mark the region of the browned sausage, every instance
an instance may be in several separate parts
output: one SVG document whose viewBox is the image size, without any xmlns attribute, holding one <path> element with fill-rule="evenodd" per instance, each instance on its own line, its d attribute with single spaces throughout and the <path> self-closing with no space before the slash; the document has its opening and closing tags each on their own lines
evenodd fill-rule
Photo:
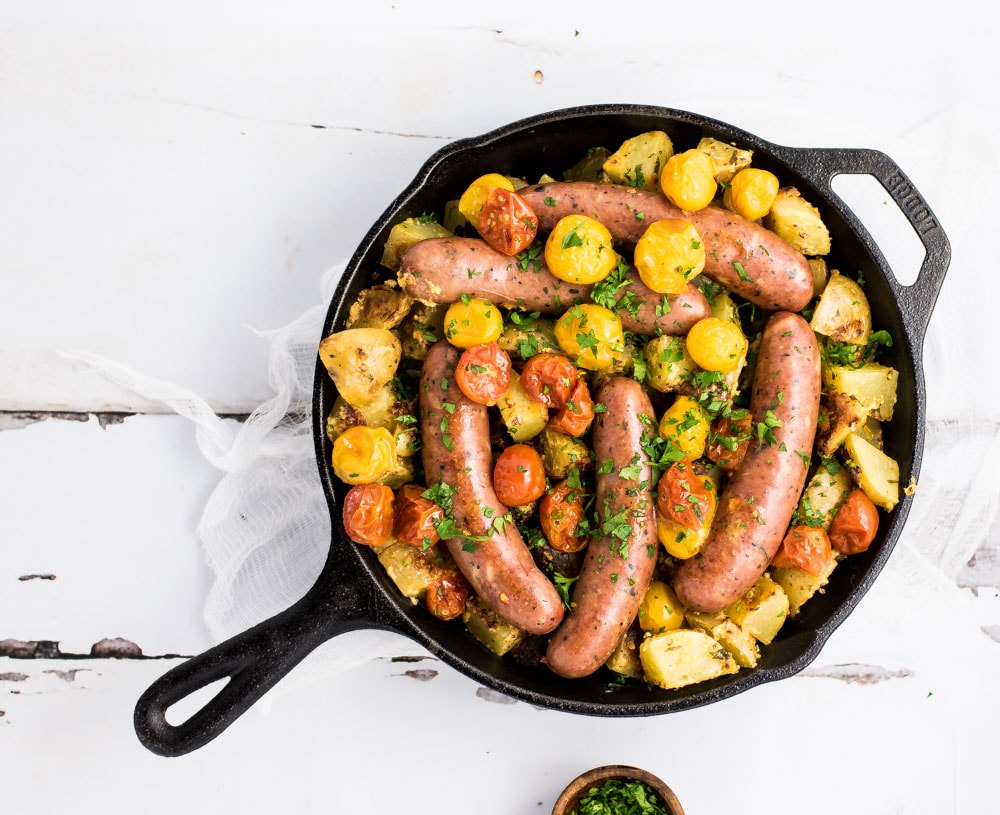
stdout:
<svg viewBox="0 0 1000 815">
<path fill-rule="evenodd" d="M 479 238 L 446 237 L 426 239 L 415 244 L 403 256 L 398 274 L 399 285 L 409 295 L 424 302 L 453 303 L 464 294 L 488 300 L 500 306 L 560 315 L 572 305 L 589 301 L 592 286 L 567 283 L 554 276 L 545 266 L 541 258 L 526 262 L 523 270 L 517 258 L 496 251 Z M 683 293 L 665 298 L 647 288 L 634 272 L 629 272 L 629 289 L 639 307 L 635 314 L 624 308 L 617 309 L 624 329 L 635 333 L 682 335 L 696 322 L 711 313 L 705 296 L 693 284 Z"/>
<path fill-rule="evenodd" d="M 722 493 L 710 533 L 701 552 L 678 569 L 673 586 L 680 601 L 689 609 L 711 612 L 720 611 L 740 598 L 763 574 L 782 541 L 803 488 L 817 424 L 820 394 L 820 355 L 815 335 L 801 315 L 779 311 L 769 319 L 761 339 L 753 381 L 750 405 L 754 437 L 747 452 Z"/>
<path fill-rule="evenodd" d="M 423 364 L 419 395 L 422 454 L 427 485 L 431 487 L 440 484 L 452 488 L 450 516 L 464 535 L 447 538 L 446 545 L 457 565 L 479 596 L 502 618 L 529 633 L 545 634 L 556 628 L 564 616 L 564 606 L 554 586 L 537 567 L 507 508 L 497 497 L 492 485 L 492 456 L 486 407 L 467 399 L 456 385 L 454 373 L 461 351 L 442 340 L 431 347 Z"/>
<path fill-rule="evenodd" d="M 620 185 L 589 182 L 556 182 L 528 187 L 519 193 L 539 217 L 539 233 L 548 233 L 563 216 L 579 213 L 594 217 L 607 227 L 616 240 L 632 249 L 650 223 L 664 219 L 683 219 L 692 223 L 700 234 L 706 250 L 704 274 L 744 298 L 769 311 L 783 310 L 800 311 L 812 299 L 814 282 L 811 268 L 803 255 L 784 240 L 762 226 L 722 207 L 710 206 L 698 211 L 684 211 L 674 206 L 660 192 L 641 190 Z"/>
<path fill-rule="evenodd" d="M 568 678 L 587 676 L 604 664 L 634 619 L 653 575 L 658 547 L 655 513 L 655 498 L 650 487 L 651 471 L 641 447 L 643 438 L 656 428 L 652 405 L 642 387 L 632 379 L 614 376 L 601 387 L 597 400 L 607 408 L 596 418 L 593 429 L 593 442 L 598 472 L 596 479 L 596 506 L 603 536 L 588 545 L 579 578 L 572 590 L 573 609 L 549 641 L 544 661 L 556 674 Z"/>
</svg>

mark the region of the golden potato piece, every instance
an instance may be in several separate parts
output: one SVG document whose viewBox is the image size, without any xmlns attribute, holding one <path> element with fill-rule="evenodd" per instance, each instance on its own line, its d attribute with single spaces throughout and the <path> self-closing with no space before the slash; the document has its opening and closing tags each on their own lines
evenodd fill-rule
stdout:
<svg viewBox="0 0 1000 815">
<path fill-rule="evenodd" d="M 319 355 L 340 395 L 353 407 L 361 408 L 375 400 L 385 386 L 395 377 L 401 357 L 401 342 L 390 330 L 382 328 L 352 328 L 333 333 L 322 340 L 319 347 Z"/>
<path fill-rule="evenodd" d="M 400 325 L 414 302 L 412 298 L 393 285 L 381 284 L 362 291 L 350 309 L 346 328 L 376 328 L 393 329 Z"/>
<path fill-rule="evenodd" d="M 814 205 L 802 198 L 798 190 L 793 187 L 786 187 L 781 189 L 767 216 L 763 220 L 763 225 L 775 233 L 805 255 L 828 255 L 831 249 L 831 238 L 818 210 Z"/>
<path fill-rule="evenodd" d="M 843 443 L 849 433 L 854 432 L 863 426 L 870 412 L 850 395 L 831 389 L 821 398 L 816 440 L 816 450 L 823 458 L 830 458 Z"/>
<path fill-rule="evenodd" d="M 852 479 L 846 468 L 837 465 L 833 472 L 827 466 L 821 466 L 808 481 L 799 502 L 793 523 L 802 523 L 821 526 L 828 531 L 839 507 L 846 499 L 853 487 Z"/>
<path fill-rule="evenodd" d="M 673 144 L 668 134 L 662 131 L 650 131 L 627 139 L 604 163 L 602 168 L 612 183 L 622 184 L 640 189 L 653 190 L 659 189 L 659 177 L 661 169 L 674 152 Z"/>
<path fill-rule="evenodd" d="M 775 637 L 787 618 L 789 609 L 789 601 L 782 588 L 765 573 L 745 595 L 725 610 L 726 615 L 750 635 L 763 644 L 769 644 Z"/>
<path fill-rule="evenodd" d="M 665 689 L 675 689 L 737 672 L 740 668 L 730 653 L 709 634 L 695 629 L 684 628 L 665 632 L 645 638 L 640 645 L 639 652 L 645 678 L 650 683 Z"/>
<path fill-rule="evenodd" d="M 393 226 L 388 235 L 381 260 L 381 264 L 392 271 L 398 271 L 401 258 L 410 247 L 423 239 L 435 237 L 449 237 L 453 232 L 432 219 L 424 217 L 413 217 L 405 220 Z"/>
<path fill-rule="evenodd" d="M 788 617 L 794 617 L 806 602 L 816 594 L 822 592 L 838 562 L 843 556 L 834 551 L 834 556 L 830 558 L 824 570 L 818 575 L 814 575 L 809 572 L 794 566 L 789 567 L 773 568 L 770 573 L 771 577 L 784 591 L 788 599 Z"/>
<path fill-rule="evenodd" d="M 888 421 L 892 419 L 897 396 L 898 370 L 872 361 L 859 366 L 824 365 L 822 375 L 824 388 L 833 389 L 849 395 L 855 399 L 863 410 L 867 410 L 872 417 L 880 421 Z"/>
<path fill-rule="evenodd" d="M 810 326 L 814 332 L 829 337 L 831 340 L 863 346 L 868 342 L 872 326 L 872 318 L 869 302 L 863 289 L 856 281 L 834 270 L 830 275 L 825 288 L 816 306 L 810 321 Z"/>
<path fill-rule="evenodd" d="M 730 182 L 737 172 L 750 166 L 752 159 L 752 150 L 738 148 L 733 145 L 711 137 L 703 137 L 697 145 L 697 149 L 708 154 L 713 160 L 716 168 L 715 177 L 718 181 L 726 183 Z"/>
<path fill-rule="evenodd" d="M 686 615 L 687 622 L 693 628 L 702 630 L 709 634 L 727 650 L 741 668 L 751 668 L 756 666 L 760 656 L 760 651 L 757 641 L 722 613 L 689 612 Z"/>
<path fill-rule="evenodd" d="M 524 638 L 525 632 L 502 619 L 477 596 L 473 594 L 468 601 L 462 618 L 467 628 L 481 643 L 498 656 L 503 656 L 521 642 Z"/>
<path fill-rule="evenodd" d="M 897 461 L 865 440 L 858 434 L 850 433 L 845 440 L 844 447 L 854 465 L 852 472 L 862 490 L 876 505 L 888 511 L 892 510 L 899 501 L 899 466 Z"/>
<path fill-rule="evenodd" d="M 543 403 L 532 399 L 523 386 L 516 372 L 512 372 L 508 390 L 498 399 L 497 404 L 502 419 L 513 440 L 517 442 L 523 442 L 533 438 L 544 430 L 549 420 L 548 407 Z"/>
</svg>

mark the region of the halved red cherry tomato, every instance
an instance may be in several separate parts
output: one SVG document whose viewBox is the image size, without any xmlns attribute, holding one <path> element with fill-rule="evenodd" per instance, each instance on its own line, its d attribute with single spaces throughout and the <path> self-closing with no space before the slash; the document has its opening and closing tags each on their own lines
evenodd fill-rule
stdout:
<svg viewBox="0 0 1000 815">
<path fill-rule="evenodd" d="M 491 191 L 482 207 L 477 226 L 480 235 L 486 243 L 496 250 L 512 256 L 523 251 L 531 245 L 537 235 L 538 225 L 538 218 L 524 199 L 515 192 L 497 187 Z"/>
<path fill-rule="evenodd" d="M 828 564 L 832 556 L 831 542 L 824 527 L 797 525 L 790 528 L 776 554 L 771 562 L 772 566 L 782 568 L 797 567 L 813 575 L 820 575 Z"/>
<path fill-rule="evenodd" d="M 426 547 L 434 544 L 440 539 L 434 524 L 444 518 L 444 511 L 438 504 L 422 496 L 424 487 L 411 483 L 403 486 L 397 491 L 394 518 L 392 525 L 392 534 L 396 539 L 413 546 Z"/>
<path fill-rule="evenodd" d="M 425 596 L 425 605 L 429 612 L 439 619 L 446 620 L 452 620 L 461 616 L 464 611 L 470 591 L 469 584 L 460 572 L 456 571 L 439 577 L 428 586 Z"/>
<path fill-rule="evenodd" d="M 579 377 L 575 364 L 565 355 L 545 352 L 532 356 L 526 361 L 521 374 L 521 384 L 532 399 L 545 404 L 550 408 L 560 409 L 565 407 L 572 391 Z"/>
<path fill-rule="evenodd" d="M 514 444 L 504 449 L 498 457 L 494 466 L 493 482 L 495 491 L 499 500 L 508 506 L 519 506 L 533 502 L 543 495 L 546 487 L 546 479 L 544 467 L 539 453 L 530 445 L 522 444 Z"/>
<path fill-rule="evenodd" d="M 548 428 L 576 437 L 586 432 L 594 417 L 594 404 L 590 394 L 589 388 L 585 380 L 579 378 L 566 400 L 565 406 L 557 411 L 551 418 L 548 424 Z"/>
<path fill-rule="evenodd" d="M 458 361 L 455 374 L 456 382 L 463 394 L 472 401 L 489 406 L 495 405 L 497 401 L 508 389 L 511 377 L 511 361 L 509 355 L 494 342 L 470 346 L 463 352 Z"/>
<path fill-rule="evenodd" d="M 733 471 L 745 455 L 750 441 L 752 428 L 752 417 L 748 412 L 739 414 L 735 419 L 731 416 L 718 419 L 711 427 L 705 451 L 705 456 L 725 471 Z"/>
<path fill-rule="evenodd" d="M 364 545 L 381 546 L 388 542 L 392 534 L 394 518 L 394 495 L 392 489 L 387 486 L 372 483 L 353 485 L 345 495 L 342 517 L 345 530 L 349 538 L 356 543 Z"/>
<path fill-rule="evenodd" d="M 542 531 L 551 546 L 558 551 L 569 553 L 580 551 L 588 544 L 588 536 L 577 533 L 578 524 L 585 518 L 585 495 L 579 488 L 571 487 L 565 480 L 560 482 L 545 494 L 539 504 L 539 520 Z"/>
<path fill-rule="evenodd" d="M 694 471 L 691 460 L 684 459 L 672 463 L 663 474 L 657 484 L 657 507 L 662 515 L 691 530 L 699 530 L 712 510 L 713 493 L 711 485 L 706 476 L 700 476 Z"/>
<path fill-rule="evenodd" d="M 851 492 L 834 517 L 829 532 L 830 544 L 838 551 L 847 555 L 860 553 L 867 550 L 873 541 L 878 530 L 879 518 L 876 506 L 861 489 L 856 489 Z"/>
</svg>

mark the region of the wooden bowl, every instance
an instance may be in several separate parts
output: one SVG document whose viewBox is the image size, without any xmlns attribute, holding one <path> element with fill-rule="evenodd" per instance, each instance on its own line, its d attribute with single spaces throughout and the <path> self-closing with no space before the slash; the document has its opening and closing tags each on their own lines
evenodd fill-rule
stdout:
<svg viewBox="0 0 1000 815">
<path fill-rule="evenodd" d="M 684 815 L 684 811 L 677 797 L 666 783 L 648 771 L 627 765 L 605 765 L 584 772 L 567 785 L 557 800 L 552 810 L 552 815 L 571 815 L 577 808 L 581 800 L 588 794 L 589 790 L 609 780 L 637 780 L 649 786 L 655 793 L 668 815 Z"/>
</svg>

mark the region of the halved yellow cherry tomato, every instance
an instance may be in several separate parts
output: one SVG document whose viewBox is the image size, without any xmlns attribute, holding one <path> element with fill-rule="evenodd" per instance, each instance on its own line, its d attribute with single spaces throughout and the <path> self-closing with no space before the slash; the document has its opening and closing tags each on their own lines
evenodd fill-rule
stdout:
<svg viewBox="0 0 1000 815">
<path fill-rule="evenodd" d="M 503 330 L 503 319 L 499 307 L 485 300 L 464 295 L 461 299 L 451 304 L 446 312 L 443 325 L 446 339 L 454 346 L 465 349 L 477 345 L 495 342 L 500 336 Z"/>
<path fill-rule="evenodd" d="M 392 435 L 386 428 L 357 425 L 348 428 L 333 441 L 332 464 L 335 474 L 344 482 L 352 485 L 373 483 L 397 467 L 396 445 Z"/>
<path fill-rule="evenodd" d="M 740 327 L 735 323 L 725 319 L 714 317 L 706 317 L 693 324 L 685 340 L 687 351 L 698 366 L 705 370 L 719 371 L 723 373 L 729 373 L 736 369 L 748 350 L 748 342 Z"/>
<path fill-rule="evenodd" d="M 702 209 L 711 203 L 717 192 L 716 171 L 714 160 L 707 154 L 695 148 L 675 154 L 668 159 L 661 173 L 660 180 L 661 189 L 668 199 L 676 206 L 684 210 L 693 211 Z"/>
<path fill-rule="evenodd" d="M 564 217 L 558 221 L 545 242 L 544 259 L 549 270 L 558 278 L 567 282 L 579 284 L 589 284 L 601 281 L 617 266 L 619 258 L 613 247 L 613 239 L 607 228 L 594 218 L 580 214 L 573 214 Z"/>
<path fill-rule="evenodd" d="M 634 250 L 634 262 L 640 278 L 647 287 L 660 294 L 678 294 L 685 290 L 689 281 L 703 270 L 706 259 L 705 249 L 699 232 L 689 221 L 678 219 L 663 219 L 650 224 L 640 237 Z"/>
<path fill-rule="evenodd" d="M 640 627 L 645 631 L 656 633 L 680 628 L 684 622 L 685 612 L 684 608 L 669 585 L 662 581 L 652 580 L 639 608 L 638 619 Z"/>
<path fill-rule="evenodd" d="M 491 173 L 481 176 L 471 183 L 459 199 L 458 206 L 459 211 L 474 227 L 478 225 L 481 212 L 484 204 L 492 191 L 498 187 L 513 192 L 514 188 L 513 183 L 504 175 L 497 173 Z"/>
<path fill-rule="evenodd" d="M 615 312 L 595 304 L 580 304 L 570 308 L 555 324 L 554 334 L 559 346 L 583 368 L 590 370 L 601 370 L 612 366 L 624 346 L 624 336 L 621 321 Z"/>
<path fill-rule="evenodd" d="M 705 411 L 697 401 L 689 396 L 679 395 L 661 417 L 658 428 L 660 437 L 673 441 L 676 446 L 687 458 L 698 459 L 704 454 L 710 428 L 710 423 Z"/>
<path fill-rule="evenodd" d="M 756 220 L 764 217 L 770 210 L 777 196 L 779 188 L 779 180 L 773 173 L 759 168 L 746 168 L 735 174 L 723 195 L 723 203 L 725 207 L 750 220 Z"/>
</svg>

